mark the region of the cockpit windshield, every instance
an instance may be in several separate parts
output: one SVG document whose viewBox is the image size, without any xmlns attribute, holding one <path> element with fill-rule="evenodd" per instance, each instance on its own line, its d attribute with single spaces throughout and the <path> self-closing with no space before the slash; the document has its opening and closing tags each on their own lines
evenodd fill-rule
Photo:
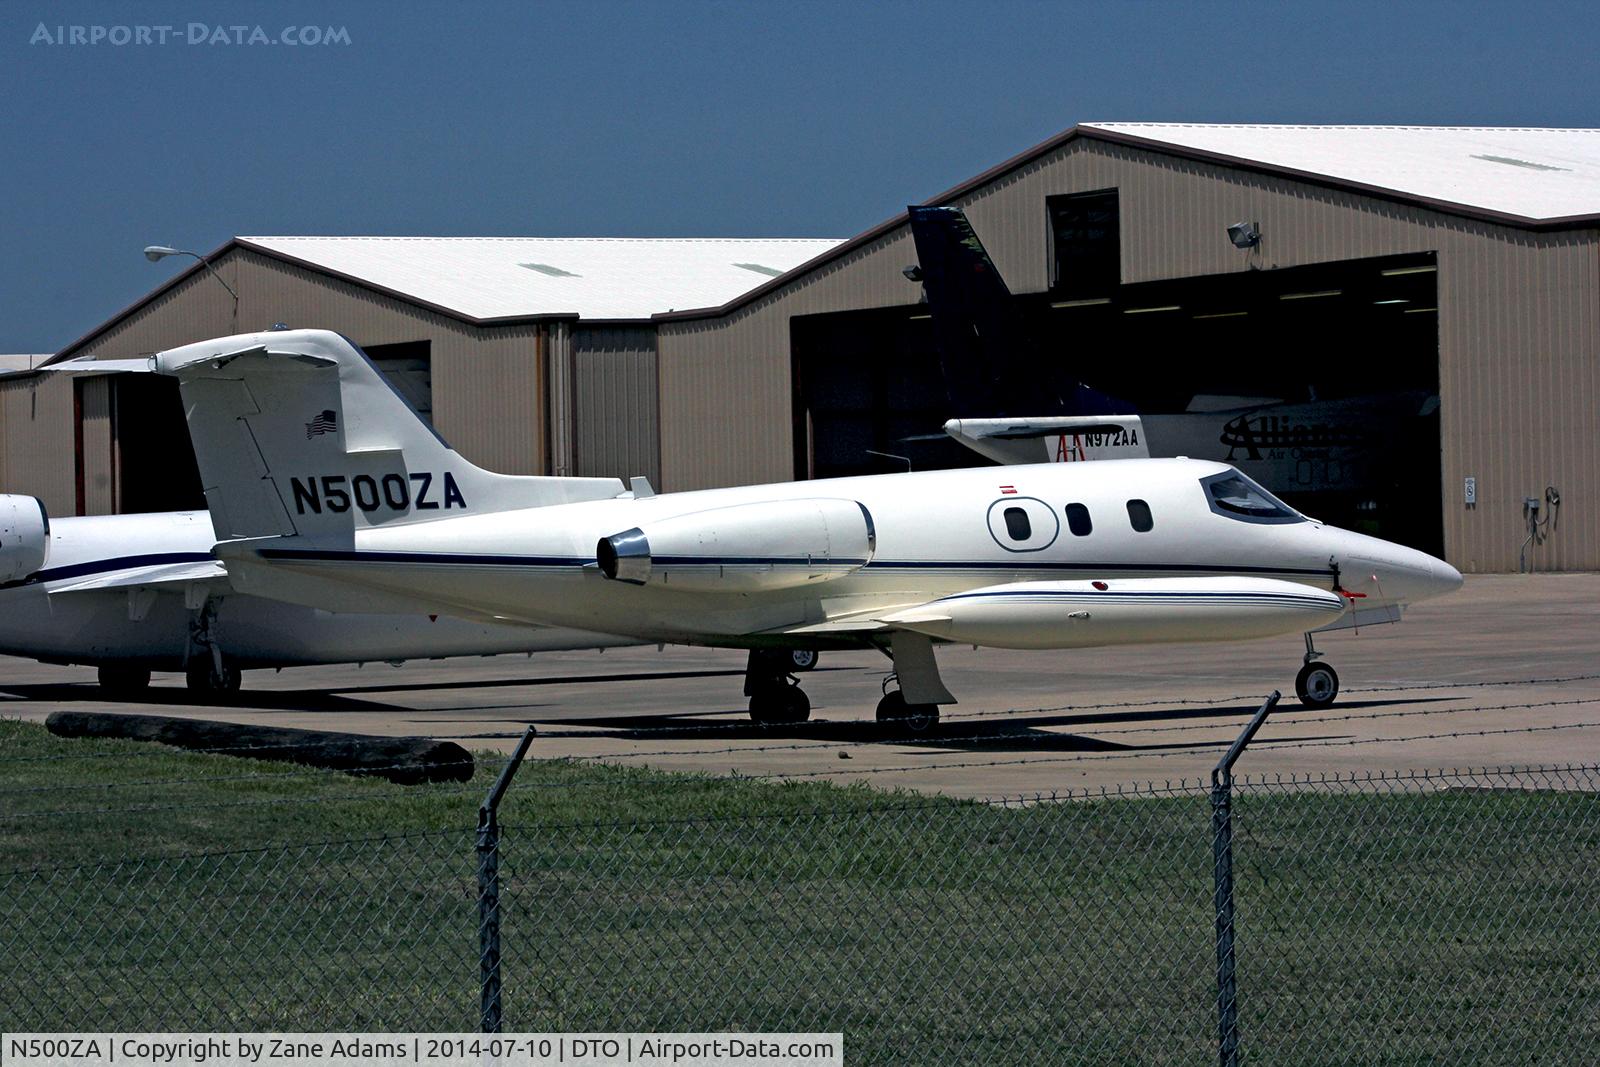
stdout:
<svg viewBox="0 0 1600 1067">
<path fill-rule="evenodd" d="M 1267 490 L 1236 469 L 1201 479 L 1211 510 L 1226 517 L 1244 521 L 1263 523 L 1296 523 L 1308 520 L 1279 500 Z"/>
</svg>

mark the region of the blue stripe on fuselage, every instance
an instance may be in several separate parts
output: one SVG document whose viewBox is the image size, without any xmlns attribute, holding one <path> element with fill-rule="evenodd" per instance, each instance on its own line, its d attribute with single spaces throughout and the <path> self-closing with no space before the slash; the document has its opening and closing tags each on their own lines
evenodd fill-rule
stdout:
<svg viewBox="0 0 1600 1067">
<path fill-rule="evenodd" d="M 1202 564 L 1071 562 L 992 560 L 873 560 L 864 564 L 864 569 L 900 569 L 977 570 L 1019 572 L 1050 571 L 1075 571 L 1099 574 L 1155 572 L 1174 574 L 1234 575 L 1294 575 L 1308 577 L 1331 577 L 1329 569 Z M 591 556 L 550 556 L 384 551 L 295 549 L 260 549 L 257 553 L 261 559 L 295 562 L 363 562 L 463 566 L 586 567 L 597 561 Z M 666 565 L 858 565 L 860 560 L 808 560 L 802 557 L 736 557 L 658 556 L 653 561 Z"/>
<path fill-rule="evenodd" d="M 0 585 L 1 590 L 148 566 L 156 566 L 180 563 L 212 561 L 210 552 L 173 552 L 169 553 L 154 553 L 110 558 L 51 568 L 46 568 L 24 578 Z"/>
</svg>

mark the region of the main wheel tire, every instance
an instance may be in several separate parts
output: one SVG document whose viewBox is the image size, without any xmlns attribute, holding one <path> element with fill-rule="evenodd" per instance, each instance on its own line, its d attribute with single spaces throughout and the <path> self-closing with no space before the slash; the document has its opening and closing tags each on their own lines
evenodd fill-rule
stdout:
<svg viewBox="0 0 1600 1067">
<path fill-rule="evenodd" d="M 1308 707 L 1319 708 L 1331 705 L 1336 698 L 1339 690 L 1339 680 L 1336 672 L 1328 663 L 1312 662 L 1303 666 L 1296 676 L 1295 683 L 1296 693 L 1301 703 Z"/>
<path fill-rule="evenodd" d="M 792 649 L 789 653 L 789 669 L 795 672 L 808 672 L 815 668 L 819 660 L 819 653 L 813 649 Z"/>
<path fill-rule="evenodd" d="M 912 733 L 924 733 L 938 723 L 940 716 L 940 708 L 934 704 L 912 705 L 907 703 L 902 692 L 897 689 L 884 695 L 876 707 L 876 718 L 879 723 Z"/>
<path fill-rule="evenodd" d="M 751 698 L 749 708 L 751 719 L 760 725 L 775 725 L 801 723 L 810 718 L 810 706 L 809 699 L 801 688 L 783 679 L 763 686 Z"/>
<path fill-rule="evenodd" d="M 151 680 L 150 670 L 123 666 L 100 666 L 97 672 L 99 686 L 111 693 L 140 693 L 149 688 Z"/>
<path fill-rule="evenodd" d="M 238 668 L 224 661 L 222 675 L 218 675 L 209 657 L 198 657 L 191 661 L 186 671 L 186 684 L 191 691 L 216 694 L 234 693 L 240 689 L 242 684 L 242 673 Z"/>
</svg>

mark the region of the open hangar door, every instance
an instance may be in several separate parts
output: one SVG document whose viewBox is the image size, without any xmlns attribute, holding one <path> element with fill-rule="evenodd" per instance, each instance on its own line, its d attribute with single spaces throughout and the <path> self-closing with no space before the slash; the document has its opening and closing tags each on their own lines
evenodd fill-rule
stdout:
<svg viewBox="0 0 1600 1067">
<path fill-rule="evenodd" d="M 942 436 L 939 428 L 948 417 L 1073 415 L 1080 384 L 1110 400 L 1109 407 L 1143 416 L 1152 455 L 1184 455 L 1235 463 L 1298 508 L 1321 520 L 1439 553 L 1442 549 L 1436 281 L 1435 257 L 1427 253 L 1236 273 L 1013 297 L 1016 313 L 1030 343 L 1008 356 L 994 396 L 979 399 L 947 383 L 925 305 L 800 317 L 791 321 L 795 407 L 796 477 L 815 478 L 984 464 L 988 462 Z"/>
<path fill-rule="evenodd" d="M 794 409 L 795 473 L 797 480 L 988 465 L 985 459 L 945 435 L 940 428 L 952 415 L 951 403 L 927 308 L 916 306 L 795 317 L 791 322 Z"/>
</svg>

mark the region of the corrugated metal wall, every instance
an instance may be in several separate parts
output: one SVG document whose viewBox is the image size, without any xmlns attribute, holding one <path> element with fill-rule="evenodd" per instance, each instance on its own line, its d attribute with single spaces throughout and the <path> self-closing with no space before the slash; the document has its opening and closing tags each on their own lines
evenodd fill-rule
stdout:
<svg viewBox="0 0 1600 1067">
<path fill-rule="evenodd" d="M 236 331 L 265 329 L 275 324 L 333 329 L 366 345 L 430 339 L 435 425 L 441 435 L 470 460 L 492 470 L 516 474 L 545 473 L 538 357 L 541 325 L 478 328 L 390 297 L 248 251 L 236 250 L 217 262 L 217 269 L 240 292 L 239 313 L 234 316 L 232 301 L 213 278 L 201 273 L 178 286 L 86 346 L 81 355 L 109 358 L 132 356 Z"/>
<path fill-rule="evenodd" d="M 1562 526 L 1532 558 L 1540 569 L 1600 569 L 1600 450 L 1594 434 L 1600 397 L 1600 235 L 1593 231 L 1538 234 L 1089 139 L 1079 139 L 959 200 L 1013 290 L 1039 293 L 1048 285 L 1049 256 L 1045 196 L 1110 188 L 1119 189 L 1123 281 L 1134 282 L 1249 269 L 1249 255 L 1229 245 L 1223 231 L 1232 221 L 1260 221 L 1263 238 L 1258 261 L 1266 269 L 1382 255 L 1437 251 L 1445 544 L 1449 559 L 1468 572 L 1514 570 L 1522 538 L 1521 500 L 1555 484 L 1563 494 Z M 663 483 L 671 489 L 789 479 L 792 473 L 790 318 L 795 315 L 912 303 L 918 294 L 898 273 L 915 259 L 906 229 L 901 228 L 726 318 L 661 324 L 660 340 Z M 1479 504 L 1469 511 L 1462 503 L 1462 479 L 1477 477 Z"/>
<path fill-rule="evenodd" d="M 721 319 L 661 323 L 658 329 L 662 483 L 669 490 L 789 480 L 793 474 L 792 417 L 792 380 L 789 318 L 810 313 L 915 303 L 921 293 L 900 271 L 917 260 L 907 231 L 903 228 L 886 237 L 859 248 L 783 289 Z"/>
<path fill-rule="evenodd" d="M 578 475 L 626 478 L 643 474 L 655 485 L 660 485 L 660 470 L 657 359 L 653 327 L 585 327 L 580 323 L 574 334 L 574 425 L 575 470 Z"/>
<path fill-rule="evenodd" d="M 75 482 L 73 382 L 67 374 L 40 374 L 0 380 L 0 493 L 14 493 L 40 497 L 51 515 L 66 516 L 76 513 Z"/>
<path fill-rule="evenodd" d="M 548 428 L 547 439 L 549 452 L 548 474 L 565 477 L 575 475 L 573 430 L 575 395 L 572 330 L 567 322 L 555 322 L 547 328 L 544 368 L 548 404 L 545 412 Z"/>
</svg>

